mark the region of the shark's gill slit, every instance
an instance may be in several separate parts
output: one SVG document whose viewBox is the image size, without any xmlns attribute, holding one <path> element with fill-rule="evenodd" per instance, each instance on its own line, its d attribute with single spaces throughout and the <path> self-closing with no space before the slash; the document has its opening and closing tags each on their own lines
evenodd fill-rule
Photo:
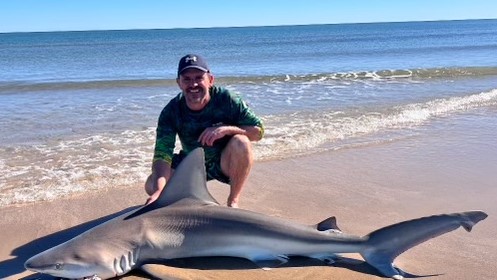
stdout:
<svg viewBox="0 0 497 280">
<path fill-rule="evenodd" d="M 122 269 L 120 265 L 120 262 L 117 257 L 116 259 L 115 257 L 113 265 L 115 273 L 117 274 L 115 275 L 119 275 L 123 274 L 123 273 Z"/>
</svg>

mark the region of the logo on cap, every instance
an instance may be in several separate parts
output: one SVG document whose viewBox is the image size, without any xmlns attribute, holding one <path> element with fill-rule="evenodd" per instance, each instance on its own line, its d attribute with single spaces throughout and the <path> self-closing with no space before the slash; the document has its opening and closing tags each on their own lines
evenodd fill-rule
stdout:
<svg viewBox="0 0 497 280">
<path fill-rule="evenodd" d="M 185 63 L 188 63 L 192 61 L 193 62 L 197 62 L 197 58 L 196 56 L 192 56 L 190 57 L 186 57 L 185 59 Z"/>
</svg>

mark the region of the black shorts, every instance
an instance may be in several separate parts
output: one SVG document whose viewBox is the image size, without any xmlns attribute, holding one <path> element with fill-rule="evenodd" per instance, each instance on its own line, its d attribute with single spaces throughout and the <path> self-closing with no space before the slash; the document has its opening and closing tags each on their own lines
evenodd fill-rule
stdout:
<svg viewBox="0 0 497 280">
<path fill-rule="evenodd" d="M 220 154 L 213 158 L 206 159 L 205 164 L 206 171 L 207 175 L 207 181 L 214 179 L 224 183 L 229 184 L 231 179 L 225 175 L 222 171 L 221 166 L 221 161 L 220 163 L 221 158 Z M 174 154 L 172 159 L 172 163 L 171 165 L 172 169 L 176 169 L 182 160 L 186 157 L 186 153 L 182 151 L 178 154 Z"/>
</svg>

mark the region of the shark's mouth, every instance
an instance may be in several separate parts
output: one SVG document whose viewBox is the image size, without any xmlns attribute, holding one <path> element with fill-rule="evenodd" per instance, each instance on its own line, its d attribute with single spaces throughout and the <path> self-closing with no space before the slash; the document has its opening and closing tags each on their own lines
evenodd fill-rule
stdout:
<svg viewBox="0 0 497 280">
<path fill-rule="evenodd" d="M 102 278 L 101 278 L 97 275 L 92 275 L 94 276 L 89 276 L 77 279 L 75 280 L 102 280 Z"/>
</svg>

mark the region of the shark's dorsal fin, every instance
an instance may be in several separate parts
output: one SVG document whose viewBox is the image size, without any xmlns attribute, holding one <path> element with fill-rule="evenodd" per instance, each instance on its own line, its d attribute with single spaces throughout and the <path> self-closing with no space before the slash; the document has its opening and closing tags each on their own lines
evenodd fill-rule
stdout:
<svg viewBox="0 0 497 280">
<path fill-rule="evenodd" d="M 144 206 L 124 219 L 130 219 L 150 211 L 167 206 L 186 198 L 197 200 L 209 204 L 219 205 L 215 198 L 210 194 L 207 188 L 204 152 L 202 148 L 197 148 L 188 154 L 174 171 L 173 174 L 160 195 L 157 200 L 148 205 Z"/>
<path fill-rule="evenodd" d="M 185 198 L 190 198 L 209 203 L 219 204 L 213 196 L 209 192 L 207 188 L 204 152 L 202 148 L 197 148 L 188 154 L 174 171 L 173 175 L 167 183 L 164 189 L 157 200 L 152 204 L 158 204 L 159 207 L 163 207 L 174 203 Z"/>
</svg>

